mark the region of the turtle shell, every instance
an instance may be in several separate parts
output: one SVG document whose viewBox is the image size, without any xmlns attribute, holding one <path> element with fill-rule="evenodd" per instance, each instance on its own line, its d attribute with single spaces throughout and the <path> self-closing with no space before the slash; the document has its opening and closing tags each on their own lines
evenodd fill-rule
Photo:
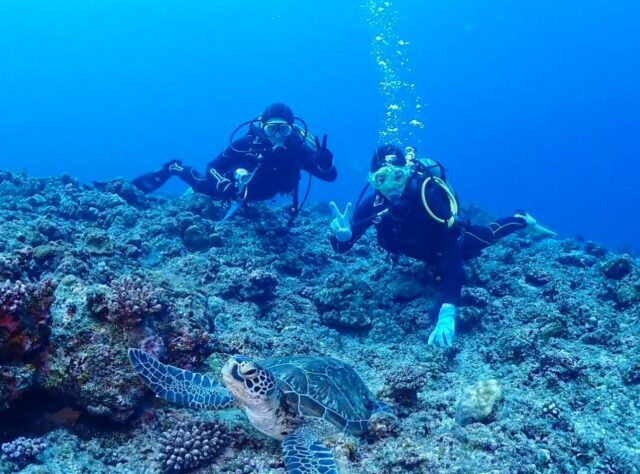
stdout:
<svg viewBox="0 0 640 474">
<path fill-rule="evenodd" d="M 281 383 L 281 389 L 288 407 L 299 416 L 322 419 L 333 425 L 340 431 L 352 434 L 361 434 L 367 431 L 369 418 L 378 406 L 376 399 L 353 368 L 343 362 L 332 358 L 308 356 L 293 356 L 265 360 L 260 363 L 265 369 L 270 370 Z"/>
</svg>

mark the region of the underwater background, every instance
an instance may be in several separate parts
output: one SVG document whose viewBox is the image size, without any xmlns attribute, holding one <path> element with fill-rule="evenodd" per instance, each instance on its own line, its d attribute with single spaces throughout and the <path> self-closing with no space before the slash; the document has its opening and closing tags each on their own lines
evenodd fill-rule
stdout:
<svg viewBox="0 0 640 474">
<path fill-rule="evenodd" d="M 239 409 L 215 411 L 187 408 L 153 397 L 126 354 L 135 347 L 164 363 L 217 378 L 230 357 L 243 355 L 259 361 L 299 354 L 340 360 L 352 367 L 383 410 L 372 415 L 363 437 L 339 433 L 326 439 L 341 474 L 638 474 L 640 470 L 640 271 L 637 213 L 640 137 L 640 3 L 628 1 L 292 1 L 72 1 L 0 0 L 0 474 L 145 473 L 286 474 L 280 442 L 258 433 Z M 523 207 L 560 236 L 541 240 L 519 231 L 499 240 L 465 263 L 465 283 L 455 313 L 455 342 L 448 348 L 427 345 L 441 299 L 440 270 L 408 257 L 391 258 L 370 230 L 346 253 L 335 253 L 327 239 L 331 215 L 327 201 L 355 201 L 364 184 L 375 147 L 386 142 L 417 146 L 419 154 L 440 160 L 460 197 L 463 217 L 481 223 Z M 129 181 L 176 157 L 200 170 L 227 145 L 232 130 L 276 101 L 287 102 L 317 136 L 326 133 L 339 175 L 336 184 L 314 180 L 310 200 L 290 226 L 287 199 L 252 204 L 226 219 L 228 204 L 187 189 L 175 179 L 156 193 L 143 193 Z"/>
<path fill-rule="evenodd" d="M 472 201 L 496 215 L 507 215 L 522 207 L 566 237 L 578 235 L 618 248 L 637 251 L 640 226 L 637 209 L 640 144 L 640 60 L 640 5 L 632 1 L 566 0 L 559 2 L 493 0 L 488 2 L 398 0 L 388 9 L 375 10 L 385 2 L 341 1 L 135 1 L 3 0 L 0 6 L 0 167 L 45 176 L 67 173 L 87 182 L 120 176 L 132 178 L 176 157 L 200 169 L 224 148 L 235 125 L 259 114 L 266 104 L 276 101 L 288 102 L 315 134 L 327 133 L 340 175 L 337 184 L 314 183 L 311 200 L 355 200 L 366 177 L 370 157 L 388 125 L 388 106 L 395 103 L 404 106 L 397 114 L 406 122 L 417 118 L 424 126 L 400 141 L 416 145 L 420 153 L 443 162 L 463 202 Z M 396 91 L 383 90 L 379 83 L 398 79 L 404 83 Z M 383 32 L 398 40 L 376 45 L 375 37 Z M 175 182 L 168 190 L 177 193 L 183 188 Z"/>
</svg>

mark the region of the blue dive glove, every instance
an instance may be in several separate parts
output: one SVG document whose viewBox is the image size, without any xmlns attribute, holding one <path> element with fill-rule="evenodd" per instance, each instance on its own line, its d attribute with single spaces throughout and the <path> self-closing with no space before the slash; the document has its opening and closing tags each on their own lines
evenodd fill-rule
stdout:
<svg viewBox="0 0 640 474">
<path fill-rule="evenodd" d="M 340 213 L 339 209 L 334 201 L 330 201 L 331 210 L 334 218 L 330 225 L 334 235 L 339 242 L 346 242 L 351 239 L 352 235 L 350 224 L 350 218 L 349 213 L 352 205 L 351 201 L 347 204 L 344 213 Z"/>
<path fill-rule="evenodd" d="M 428 340 L 428 344 L 432 345 L 436 342 L 441 347 L 451 347 L 452 345 L 455 333 L 455 306 L 451 304 L 445 303 L 440 308 L 438 320 L 436 327 L 431 333 Z"/>
</svg>

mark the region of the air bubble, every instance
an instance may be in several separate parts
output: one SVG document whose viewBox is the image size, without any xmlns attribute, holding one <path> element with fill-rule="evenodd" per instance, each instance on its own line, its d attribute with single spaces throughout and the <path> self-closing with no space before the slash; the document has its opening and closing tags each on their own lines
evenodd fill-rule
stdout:
<svg viewBox="0 0 640 474">
<path fill-rule="evenodd" d="M 373 32 L 370 55 L 375 59 L 382 78 L 379 83 L 379 93 L 383 100 L 384 107 L 379 126 L 379 137 L 381 141 L 394 143 L 400 146 L 420 146 L 421 140 L 414 133 L 424 128 L 424 124 L 420 117 L 422 109 L 421 100 L 416 91 L 417 87 L 413 78 L 413 72 L 410 66 L 410 42 L 400 37 L 396 30 L 398 13 L 390 1 L 368 0 L 365 5 L 367 9 L 367 21 Z"/>
</svg>

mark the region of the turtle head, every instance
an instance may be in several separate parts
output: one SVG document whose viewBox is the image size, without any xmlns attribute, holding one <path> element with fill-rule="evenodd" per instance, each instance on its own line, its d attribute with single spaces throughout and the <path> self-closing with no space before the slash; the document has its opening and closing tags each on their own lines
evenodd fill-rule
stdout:
<svg viewBox="0 0 640 474">
<path fill-rule="evenodd" d="M 223 367 L 221 371 L 223 381 L 225 385 L 235 398 L 239 405 L 250 407 L 263 404 L 274 399 L 277 387 L 277 381 L 272 373 L 248 357 L 240 356 L 234 356 L 229 359 Z"/>
</svg>

